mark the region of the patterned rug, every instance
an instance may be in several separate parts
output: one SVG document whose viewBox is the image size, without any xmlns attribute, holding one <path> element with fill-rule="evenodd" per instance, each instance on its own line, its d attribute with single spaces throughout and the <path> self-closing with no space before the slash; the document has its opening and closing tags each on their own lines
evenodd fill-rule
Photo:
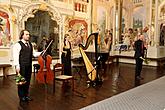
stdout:
<svg viewBox="0 0 165 110">
<path fill-rule="evenodd" d="M 165 76 L 150 82 L 137 87 L 122 93 L 104 100 L 88 106 L 81 109 L 82 110 L 165 110 Z"/>
</svg>

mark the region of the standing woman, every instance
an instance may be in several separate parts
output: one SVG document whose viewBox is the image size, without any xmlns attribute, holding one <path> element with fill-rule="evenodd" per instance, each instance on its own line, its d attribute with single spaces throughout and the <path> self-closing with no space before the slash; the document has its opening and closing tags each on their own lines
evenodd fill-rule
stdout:
<svg viewBox="0 0 165 110">
<path fill-rule="evenodd" d="M 65 34 L 64 37 L 63 48 L 61 57 L 62 59 L 62 64 L 64 64 L 64 74 L 67 75 L 72 75 L 71 72 L 71 44 L 69 40 L 69 34 Z"/>
<path fill-rule="evenodd" d="M 29 41 L 30 37 L 29 32 L 26 30 L 22 30 L 20 33 L 19 39 L 20 39 L 14 46 L 13 51 L 14 65 L 16 69 L 16 74 L 20 75 L 24 77 L 26 81 L 26 83 L 22 85 L 18 85 L 18 95 L 20 99 L 21 102 L 24 102 L 31 101 L 31 98 L 29 96 L 29 88 L 31 76 L 32 70 L 32 58 L 33 50 L 31 42 Z"/>
</svg>

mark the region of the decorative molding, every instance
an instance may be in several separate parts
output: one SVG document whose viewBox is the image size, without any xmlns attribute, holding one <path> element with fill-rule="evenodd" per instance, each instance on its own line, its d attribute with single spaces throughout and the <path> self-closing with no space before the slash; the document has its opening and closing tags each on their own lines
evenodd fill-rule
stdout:
<svg viewBox="0 0 165 110">
<path fill-rule="evenodd" d="M 165 21 L 165 7 L 164 9 L 165 5 L 165 1 L 163 1 L 160 5 L 158 10 L 159 16 L 158 20 L 159 18 L 159 21 Z M 162 13 L 162 11 L 163 11 L 163 12 Z M 163 15 L 162 16 L 162 14 L 163 14 Z"/>
<path fill-rule="evenodd" d="M 47 3 L 42 3 L 42 2 L 40 3 L 36 2 L 38 3 L 33 3 L 26 6 L 25 7 L 22 11 L 22 9 L 19 10 L 19 16 L 20 16 L 18 21 L 20 21 L 18 22 L 22 24 L 18 24 L 21 26 L 22 29 L 24 25 L 25 20 L 26 22 L 28 18 L 30 18 L 34 17 L 34 13 L 38 10 L 48 11 L 51 16 L 52 19 L 56 21 L 58 25 L 61 25 L 62 21 L 62 18 L 58 10 L 59 9 L 57 9 L 53 6 Z"/>
</svg>

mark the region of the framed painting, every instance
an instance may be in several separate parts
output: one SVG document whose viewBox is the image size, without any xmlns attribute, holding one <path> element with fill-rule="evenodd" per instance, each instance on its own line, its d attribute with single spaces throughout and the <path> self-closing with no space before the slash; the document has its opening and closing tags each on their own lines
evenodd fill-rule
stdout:
<svg viewBox="0 0 165 110">
<path fill-rule="evenodd" d="M 138 29 L 139 28 L 140 29 L 141 27 L 141 30 L 146 23 L 146 11 L 144 7 L 137 7 L 139 8 L 135 8 L 133 14 L 133 27 L 134 29 Z"/>
</svg>

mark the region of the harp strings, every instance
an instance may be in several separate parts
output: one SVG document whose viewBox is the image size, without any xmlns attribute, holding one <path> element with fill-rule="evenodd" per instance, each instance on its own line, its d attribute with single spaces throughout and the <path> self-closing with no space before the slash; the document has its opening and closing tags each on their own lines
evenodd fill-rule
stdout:
<svg viewBox="0 0 165 110">
<path fill-rule="evenodd" d="M 94 79 L 95 81 L 96 75 L 96 69 L 95 69 L 90 61 L 84 51 L 80 46 L 79 48 L 80 52 L 83 58 L 87 71 L 88 74 L 88 78 L 93 81 Z"/>
<path fill-rule="evenodd" d="M 87 70 L 88 78 L 93 81 L 96 79 L 97 72 L 95 68 L 96 67 L 93 67 L 92 63 L 90 61 L 84 51 L 85 50 L 88 48 L 91 43 L 94 43 L 95 45 L 94 49 L 95 47 L 95 56 L 97 60 L 97 47 L 98 33 L 92 33 L 92 35 L 91 33 L 87 39 L 86 44 L 84 47 L 82 44 L 79 44 L 79 49 L 82 56 Z"/>
</svg>

